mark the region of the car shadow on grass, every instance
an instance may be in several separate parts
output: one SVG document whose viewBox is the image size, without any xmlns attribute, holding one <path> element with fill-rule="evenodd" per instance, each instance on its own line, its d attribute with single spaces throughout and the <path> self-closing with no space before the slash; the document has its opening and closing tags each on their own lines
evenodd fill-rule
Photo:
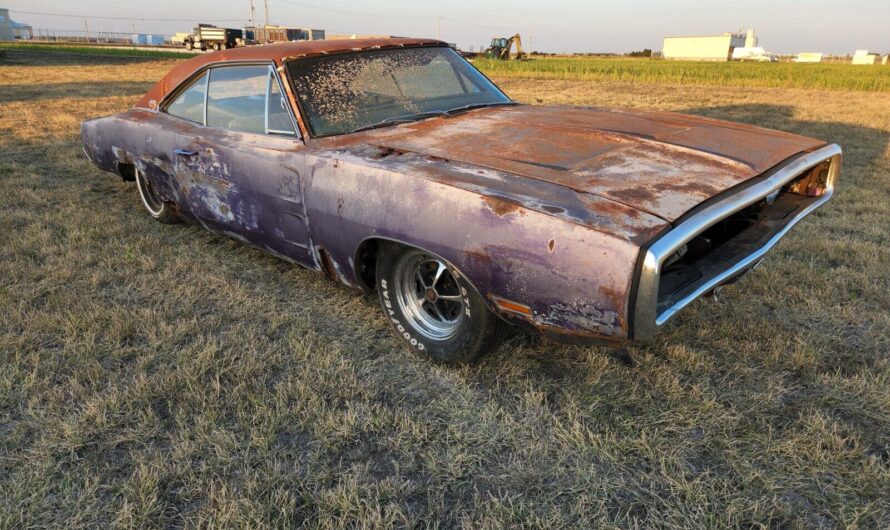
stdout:
<svg viewBox="0 0 890 530">
<path fill-rule="evenodd" d="M 69 98 L 85 99 L 90 98 L 103 98 L 111 96 L 124 96 L 128 97 L 141 96 L 154 84 L 150 82 L 124 81 L 104 83 L 101 92 L 96 92 L 96 83 L 88 81 L 55 83 L 51 81 L 42 83 L 36 83 L 25 86 L 15 86 L 15 90 L 3 90 L 0 94 L 0 103 Z"/>
<path fill-rule="evenodd" d="M 11 66 L 20 65 L 31 66 L 35 65 L 46 66 L 72 67 L 106 65 L 110 66 L 136 64 L 157 61 L 178 61 L 182 59 L 175 57 L 150 57 L 119 55 L 107 55 L 78 53 L 59 50 L 55 51 L 51 50 L 47 51 L 27 50 L 6 49 L 6 58 L 0 61 L 0 66 Z M 96 87 L 103 83 L 95 83 Z M 181 58 L 188 59 L 188 55 Z"/>
</svg>

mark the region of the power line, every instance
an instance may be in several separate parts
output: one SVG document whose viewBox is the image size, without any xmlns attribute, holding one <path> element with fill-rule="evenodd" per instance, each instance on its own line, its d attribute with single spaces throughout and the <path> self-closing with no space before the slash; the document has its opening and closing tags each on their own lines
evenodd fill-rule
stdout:
<svg viewBox="0 0 890 530">
<path fill-rule="evenodd" d="M 391 18 L 406 19 L 422 19 L 429 20 L 439 18 L 435 16 L 396 15 L 390 14 L 373 13 L 344 10 L 318 6 L 297 2 L 290 0 L 280 0 L 288 4 L 311 9 L 326 11 L 342 14 L 371 17 L 393 19 Z"/>
<path fill-rule="evenodd" d="M 442 27 L 442 21 L 446 21 L 454 25 L 473 28 L 503 31 L 512 31 L 516 27 L 494 26 L 484 25 L 450 17 L 427 15 L 402 15 L 374 13 L 339 9 L 313 5 L 292 0 L 278 0 L 289 5 L 334 13 L 365 17 L 392 19 L 417 20 L 427 20 L 436 21 L 436 30 L 441 39 Z M 194 23 L 195 18 L 184 19 L 179 18 L 143 17 L 130 17 L 74 14 L 68 13 L 56 13 L 10 10 L 17 14 L 48 16 L 69 18 L 130 21 L 128 22 L 138 21 Z M 208 22 L 229 22 L 242 23 L 244 19 L 215 19 L 201 18 Z M 458 36 L 452 31 L 445 31 L 453 36 Z"/>
<path fill-rule="evenodd" d="M 185 22 L 194 22 L 195 18 L 189 19 L 156 18 L 148 17 L 118 17 L 110 16 L 88 15 L 65 14 L 57 13 L 36 12 L 15 10 L 9 10 L 12 12 L 18 14 L 49 16 L 76 18 L 86 18 L 110 20 L 139 21 Z M 203 18 L 203 20 L 218 22 L 241 22 L 243 19 L 209 19 Z"/>
</svg>

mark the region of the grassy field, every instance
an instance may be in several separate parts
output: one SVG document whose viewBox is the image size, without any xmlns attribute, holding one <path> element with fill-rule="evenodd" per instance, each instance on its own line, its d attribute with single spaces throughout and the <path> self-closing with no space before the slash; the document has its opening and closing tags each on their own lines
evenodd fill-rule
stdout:
<svg viewBox="0 0 890 530">
<path fill-rule="evenodd" d="M 500 61 L 488 59 L 473 60 L 475 64 L 489 75 L 515 78 L 586 81 L 665 83 L 692 85 L 715 85 L 781 88 L 808 88 L 824 90 L 842 90 L 890 92 L 890 66 L 856 66 L 848 64 L 813 64 L 737 62 L 729 63 L 694 62 L 680 62 L 648 59 L 557 58 L 535 58 L 525 61 Z"/>
<path fill-rule="evenodd" d="M 12 51 L 0 69 L 0 528 L 51 527 L 451 527 L 890 528 L 890 177 L 890 94 L 593 80 L 495 78 L 511 96 L 528 103 L 609 105 L 679 110 L 773 127 L 839 142 L 847 153 L 841 188 L 832 203 L 804 222 L 772 252 L 765 264 L 719 297 L 688 308 L 658 337 L 626 349 L 632 363 L 619 362 L 606 348 L 562 346 L 521 334 L 478 365 L 459 369 L 438 368 L 399 347 L 373 299 L 197 227 L 159 225 L 142 212 L 134 186 L 93 168 L 80 151 L 78 125 L 86 118 L 122 111 L 176 62 Z"/>
<path fill-rule="evenodd" d="M 182 58 L 197 55 L 197 53 L 186 53 L 174 51 L 166 51 L 162 48 L 156 50 L 119 47 L 89 45 L 65 44 L 16 43 L 0 42 L 0 50 L 12 51 L 52 53 L 60 53 L 67 54 L 130 57 L 159 58 Z"/>
</svg>

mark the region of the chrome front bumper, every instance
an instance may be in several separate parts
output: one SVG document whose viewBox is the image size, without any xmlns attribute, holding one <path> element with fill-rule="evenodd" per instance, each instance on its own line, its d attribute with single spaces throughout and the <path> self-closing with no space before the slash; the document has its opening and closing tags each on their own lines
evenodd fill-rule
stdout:
<svg viewBox="0 0 890 530">
<path fill-rule="evenodd" d="M 833 194 L 842 161 L 842 151 L 838 145 L 832 144 L 794 159 L 772 172 L 770 176 L 732 195 L 716 201 L 697 211 L 655 242 L 644 252 L 638 276 L 633 317 L 633 338 L 639 339 L 651 336 L 674 315 L 693 301 L 754 267 L 773 246 L 798 222 L 828 201 Z M 693 291 L 664 310 L 658 311 L 659 281 L 662 267 L 666 260 L 692 239 L 716 223 L 780 190 L 785 185 L 826 160 L 831 161 L 826 187 L 823 195 L 800 212 L 762 246 L 735 263 L 728 264 L 725 270 L 701 284 Z"/>
</svg>

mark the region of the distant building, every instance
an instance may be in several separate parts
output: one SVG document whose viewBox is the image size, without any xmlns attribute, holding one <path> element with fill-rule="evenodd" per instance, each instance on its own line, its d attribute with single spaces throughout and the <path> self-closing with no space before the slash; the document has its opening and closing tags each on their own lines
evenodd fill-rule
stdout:
<svg viewBox="0 0 890 530">
<path fill-rule="evenodd" d="M 663 44 L 662 55 L 664 59 L 675 60 L 704 61 L 730 61 L 735 48 L 757 48 L 758 40 L 752 29 L 745 33 L 725 33 L 715 36 L 666 37 Z"/>
<path fill-rule="evenodd" d="M 12 27 L 12 23 L 9 17 L 9 10 L 7 9 L 0 8 L 0 41 L 10 41 L 14 40 L 15 36 Z"/>
<path fill-rule="evenodd" d="M 161 45 L 165 44 L 165 38 L 163 35 L 143 34 L 133 34 L 131 40 L 132 44 L 137 45 Z"/>
<path fill-rule="evenodd" d="M 33 39 L 33 28 L 29 24 L 19 23 L 11 19 L 11 25 L 14 36 L 15 39 L 28 40 Z"/>
<path fill-rule="evenodd" d="M 800 52 L 793 60 L 793 62 L 798 63 L 821 63 L 823 59 L 823 53 L 811 52 Z"/>
<path fill-rule="evenodd" d="M 852 64 L 857 65 L 872 65 L 876 64 L 877 60 L 879 59 L 879 55 L 875 54 L 871 54 L 866 50 L 856 50 L 853 56 L 852 60 Z"/>
</svg>

